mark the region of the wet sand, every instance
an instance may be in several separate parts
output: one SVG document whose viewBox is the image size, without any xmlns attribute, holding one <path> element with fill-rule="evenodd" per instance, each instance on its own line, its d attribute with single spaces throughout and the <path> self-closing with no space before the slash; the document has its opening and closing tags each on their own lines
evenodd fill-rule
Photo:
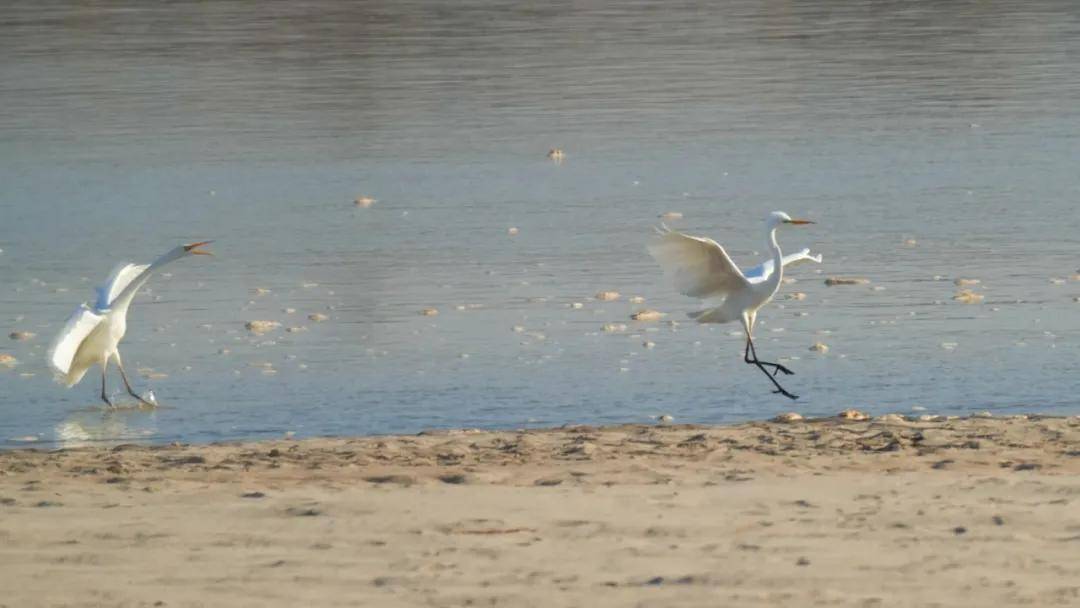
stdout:
<svg viewBox="0 0 1080 608">
<path fill-rule="evenodd" d="M 20 450 L 0 453 L 0 606 L 873 606 L 1080 605 L 1080 418 L 1009 417 L 921 421 L 906 420 L 761 422 L 730 426 L 622 426 L 498 432 L 448 431 L 409 436 L 281 441 L 205 446 L 122 446 L 51 451 Z"/>
</svg>

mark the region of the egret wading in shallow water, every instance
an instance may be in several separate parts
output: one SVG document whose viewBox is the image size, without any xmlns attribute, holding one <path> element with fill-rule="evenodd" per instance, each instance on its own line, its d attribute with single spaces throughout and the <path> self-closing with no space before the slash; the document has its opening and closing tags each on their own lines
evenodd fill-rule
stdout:
<svg viewBox="0 0 1080 608">
<path fill-rule="evenodd" d="M 781 372 L 791 376 L 792 371 L 779 363 L 761 361 L 757 357 L 752 334 L 758 310 L 771 300 L 777 292 L 782 281 L 784 266 L 806 260 L 821 263 L 821 256 L 810 256 L 808 248 L 788 256 L 783 255 L 776 239 L 776 231 L 780 226 L 813 224 L 808 220 L 792 219 L 787 213 L 777 211 L 769 214 L 765 220 L 767 245 L 773 258 L 743 273 L 734 263 L 721 245 L 708 238 L 691 236 L 670 230 L 665 224 L 657 229 L 659 236 L 647 246 L 650 253 L 673 280 L 676 289 L 684 295 L 701 298 L 710 304 L 709 308 L 688 314 L 700 323 L 725 323 L 741 319 L 747 338 L 743 361 L 759 367 L 776 387 L 775 392 L 796 400 L 798 397 L 784 389 L 774 377 Z"/>
<path fill-rule="evenodd" d="M 106 371 L 110 359 L 115 360 L 128 393 L 144 404 L 152 407 L 156 405 L 138 395 L 131 386 L 124 370 L 117 346 L 126 333 L 126 315 L 136 293 L 156 271 L 166 264 L 190 255 L 213 255 L 198 248 L 212 241 L 204 241 L 176 247 L 148 265 L 122 264 L 116 267 L 103 285 L 97 288 L 97 299 L 92 307 L 84 303 L 77 308 L 54 341 L 48 353 L 48 360 L 58 382 L 70 387 L 78 383 L 92 365 L 100 365 L 102 370 L 101 398 L 109 407 L 113 405 L 106 392 Z"/>
</svg>

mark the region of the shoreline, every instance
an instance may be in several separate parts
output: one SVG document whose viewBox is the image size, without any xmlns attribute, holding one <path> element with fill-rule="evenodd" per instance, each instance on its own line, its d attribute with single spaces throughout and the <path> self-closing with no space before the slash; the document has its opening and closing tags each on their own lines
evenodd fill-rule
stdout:
<svg viewBox="0 0 1080 608">
<path fill-rule="evenodd" d="M 25 448 L 0 452 L 0 583 L 11 606 L 489 605 L 528 606 L 718 605 L 733 606 L 960 606 L 998 604 L 1066 605 L 1080 597 L 1080 417 L 1010 416 L 923 421 L 884 417 L 865 421 L 836 418 L 727 425 L 614 425 L 504 431 L 445 430 L 409 435 L 240 442 L 200 445 L 122 445 L 48 450 Z"/>
</svg>

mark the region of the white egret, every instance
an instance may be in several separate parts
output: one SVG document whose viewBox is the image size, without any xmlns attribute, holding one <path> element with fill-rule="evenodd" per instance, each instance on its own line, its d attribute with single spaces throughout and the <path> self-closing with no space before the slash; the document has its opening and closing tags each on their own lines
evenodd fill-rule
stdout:
<svg viewBox="0 0 1080 608">
<path fill-rule="evenodd" d="M 753 329 L 758 310 L 771 300 L 777 292 L 782 280 L 784 266 L 801 261 L 810 260 L 820 263 L 821 256 L 811 256 L 808 249 L 789 256 L 784 256 L 776 240 L 776 231 L 780 226 L 813 224 L 808 220 L 792 219 L 787 213 L 777 211 L 769 214 L 765 220 L 767 246 L 772 255 L 771 259 L 745 273 L 738 268 L 721 245 L 711 239 L 692 236 L 673 231 L 663 225 L 658 229 L 659 237 L 648 245 L 649 252 L 673 281 L 677 290 L 684 295 L 701 298 L 710 304 L 709 308 L 688 314 L 700 323 L 723 323 L 741 320 L 747 337 L 744 361 L 761 369 L 776 387 L 776 391 L 794 400 L 798 397 L 783 388 L 775 378 L 778 373 L 793 374 L 791 370 L 780 364 L 758 360 L 753 342 Z M 766 367 L 774 368 L 771 375 Z"/>
<path fill-rule="evenodd" d="M 91 366 L 100 365 L 102 369 L 102 401 L 113 406 L 106 392 L 106 371 L 110 359 L 114 359 L 129 394 L 148 406 L 156 405 L 135 393 L 128 380 L 118 350 L 118 344 L 126 332 L 126 315 L 135 294 L 158 269 L 167 264 L 189 255 L 213 255 L 198 248 L 212 241 L 205 241 L 175 247 L 149 265 L 123 264 L 116 267 L 103 285 L 97 288 L 97 298 L 93 307 L 84 303 L 77 308 L 53 342 L 48 353 L 48 361 L 55 374 L 56 380 L 70 388 L 81 380 Z"/>
</svg>

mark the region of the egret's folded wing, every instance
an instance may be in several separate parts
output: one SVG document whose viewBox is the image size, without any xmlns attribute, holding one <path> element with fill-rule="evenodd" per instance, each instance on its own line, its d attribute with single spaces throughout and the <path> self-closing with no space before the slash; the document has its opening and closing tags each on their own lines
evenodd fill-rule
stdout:
<svg viewBox="0 0 1080 608">
<path fill-rule="evenodd" d="M 67 376 L 73 360 L 81 344 L 86 338 L 102 320 L 103 316 L 97 314 L 83 304 L 72 314 L 61 331 L 54 340 L 49 349 L 47 356 L 49 364 L 58 377 Z"/>
<path fill-rule="evenodd" d="M 117 265 L 104 284 L 97 288 L 98 295 L 95 307 L 97 311 L 104 311 L 109 309 L 114 299 L 137 277 L 150 266 L 128 263 Z"/>
<path fill-rule="evenodd" d="M 701 298 L 711 298 L 722 297 L 733 291 L 749 285 L 747 280 L 722 247 L 711 239 L 686 235 L 664 227 L 659 231 L 659 236 L 648 245 L 649 252 L 673 281 L 676 289 L 684 295 Z"/>
</svg>

